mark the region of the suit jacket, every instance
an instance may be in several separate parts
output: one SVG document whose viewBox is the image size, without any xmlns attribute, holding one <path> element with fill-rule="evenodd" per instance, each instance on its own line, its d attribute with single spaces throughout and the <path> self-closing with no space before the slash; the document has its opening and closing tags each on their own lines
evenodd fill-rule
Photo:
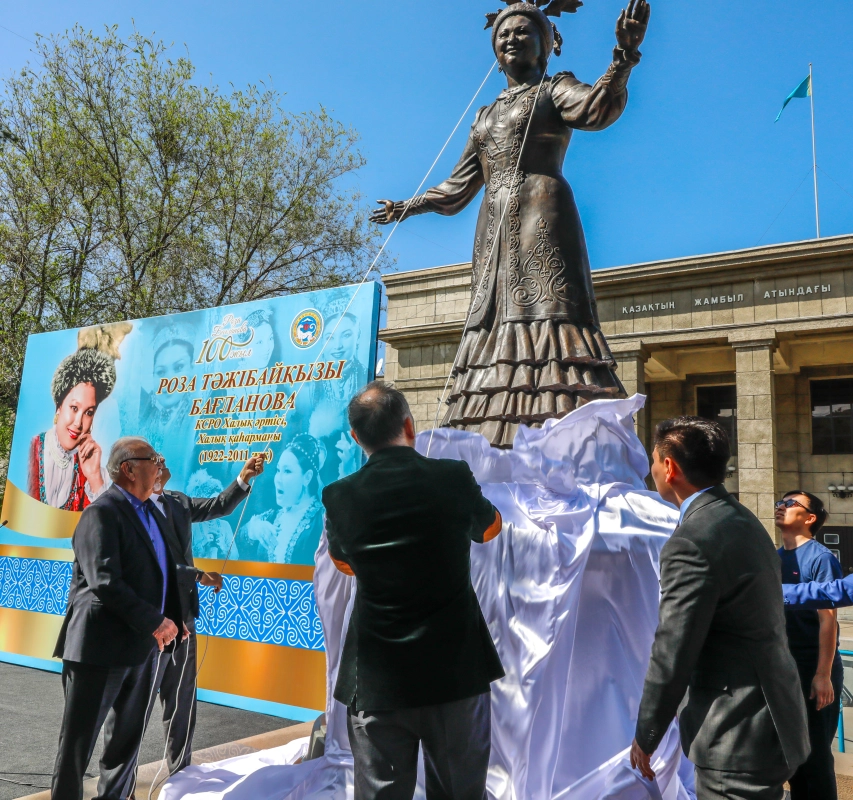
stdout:
<svg viewBox="0 0 853 800">
<path fill-rule="evenodd" d="M 636 740 L 646 753 L 655 751 L 687 691 L 689 696 L 679 715 L 683 750 L 694 764 L 705 769 L 747 771 L 799 766 L 809 754 L 806 711 L 796 665 L 789 651 L 781 595 L 781 566 L 775 547 L 762 524 L 721 486 L 715 486 L 695 499 L 661 553 L 661 595 L 659 619 L 638 716 Z"/>
<path fill-rule="evenodd" d="M 361 470 L 326 487 L 323 492 L 330 555 L 349 564 L 357 579 L 356 597 L 344 645 L 334 697 L 359 711 L 416 707 L 443 703 L 484 693 L 504 673 L 470 581 L 470 542 L 483 542 L 483 533 L 495 522 L 497 510 L 483 496 L 466 462 L 428 459 L 408 447 L 391 447 L 375 452 Z"/>
<path fill-rule="evenodd" d="M 231 514 L 248 494 L 235 480 L 220 494 L 211 498 L 191 498 L 182 493 L 168 490 L 161 496 L 166 512 L 166 523 L 163 527 L 165 539 L 176 565 L 178 586 L 185 615 L 184 620 L 190 630 L 194 630 L 194 622 L 199 614 L 199 603 L 197 579 L 202 572 L 195 567 L 192 551 L 192 524 L 216 519 Z"/>
<path fill-rule="evenodd" d="M 137 666 L 145 660 L 156 645 L 153 634 L 166 616 L 180 628 L 183 614 L 178 593 L 174 560 L 166 547 L 168 564 L 165 614 L 160 612 L 163 588 L 163 577 L 152 542 L 133 507 L 114 484 L 83 511 L 74 533 L 72 543 L 75 556 L 65 617 L 53 655 L 68 661 L 107 666 Z M 155 511 L 154 517 L 163 533 L 164 527 Z"/>
</svg>

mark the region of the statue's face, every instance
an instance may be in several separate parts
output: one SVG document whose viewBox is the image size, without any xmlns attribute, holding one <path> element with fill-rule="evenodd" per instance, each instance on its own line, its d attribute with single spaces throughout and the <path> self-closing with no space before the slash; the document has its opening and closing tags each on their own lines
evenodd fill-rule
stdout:
<svg viewBox="0 0 853 800">
<path fill-rule="evenodd" d="M 509 17 L 503 22 L 496 36 L 496 52 L 499 63 L 502 68 L 528 69 L 537 66 L 540 60 L 543 47 L 539 30 L 535 24 L 525 16 L 517 14 Z"/>
</svg>

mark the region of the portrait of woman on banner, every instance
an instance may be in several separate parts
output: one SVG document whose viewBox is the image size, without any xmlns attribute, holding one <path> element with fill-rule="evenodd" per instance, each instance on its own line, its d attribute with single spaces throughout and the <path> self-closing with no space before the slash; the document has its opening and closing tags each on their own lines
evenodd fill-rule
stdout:
<svg viewBox="0 0 853 800">
<path fill-rule="evenodd" d="M 56 411 L 51 428 L 38 434 L 31 440 L 28 470 L 28 494 L 41 502 L 62 510 L 81 511 L 108 487 L 109 480 L 103 461 L 102 449 L 91 432 L 97 409 L 113 390 L 116 382 L 115 358 L 119 358 L 118 345 L 131 327 L 127 322 L 82 329 L 78 334 L 78 351 L 60 361 L 51 381 L 51 394 Z"/>
<path fill-rule="evenodd" d="M 195 331 L 188 323 L 169 322 L 158 330 L 151 343 L 152 355 L 150 389 L 141 388 L 138 421 L 135 433 L 146 438 L 155 449 L 164 455 L 169 463 L 175 465 L 175 473 L 180 481 L 186 474 L 191 456 L 191 447 L 187 446 L 187 437 L 192 435 L 190 408 L 192 401 L 199 393 L 158 391 L 161 380 L 184 376 L 189 380 L 195 372 Z"/>
<path fill-rule="evenodd" d="M 246 317 L 245 322 L 248 328 L 252 330 L 252 337 L 249 346 L 252 355 L 246 358 L 238 359 L 235 368 L 246 369 L 252 368 L 262 371 L 280 359 L 280 351 L 274 329 L 274 316 L 272 311 L 266 308 L 257 308 Z"/>
<path fill-rule="evenodd" d="M 226 519 L 215 519 L 209 521 L 193 523 L 192 528 L 192 547 L 193 555 L 198 558 L 239 560 L 241 557 L 237 543 L 232 543 L 233 535 L 232 527 Z M 211 476 L 207 469 L 199 469 L 191 475 L 186 487 L 186 493 L 191 497 L 215 497 L 223 491 L 223 483 Z"/>
<path fill-rule="evenodd" d="M 246 537 L 249 546 L 241 544 L 241 555 L 244 560 L 252 560 L 250 553 L 257 553 L 257 561 L 312 565 L 323 526 L 323 511 L 320 499 L 322 487 L 319 475 L 326 457 L 325 448 L 317 439 L 307 433 L 300 433 L 287 443 L 278 458 L 274 480 L 276 505 L 279 511 L 270 510 L 252 517 L 246 526 Z"/>
<path fill-rule="evenodd" d="M 305 389 L 310 389 L 310 416 L 308 424 L 308 431 L 325 445 L 328 457 L 322 469 L 321 478 L 326 485 L 357 470 L 362 464 L 361 450 L 350 435 L 347 417 L 347 407 L 350 400 L 367 382 L 367 368 L 358 357 L 361 334 L 359 320 L 354 314 L 346 311 L 347 299 L 342 297 L 329 304 L 324 310 L 326 316 L 323 335 L 326 343 L 322 358 L 336 364 L 343 360 L 345 364 L 340 379 L 309 384 Z"/>
</svg>

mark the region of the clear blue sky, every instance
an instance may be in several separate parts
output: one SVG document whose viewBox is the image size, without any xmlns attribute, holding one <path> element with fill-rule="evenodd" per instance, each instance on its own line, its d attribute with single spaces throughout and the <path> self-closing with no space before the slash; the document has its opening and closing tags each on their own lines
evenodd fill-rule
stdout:
<svg viewBox="0 0 853 800">
<path fill-rule="evenodd" d="M 853 73 L 850 69 L 850 34 L 853 24 L 851 1 L 702 3 L 691 0 L 652 0 L 653 11 L 642 62 L 631 77 L 628 108 L 620 120 L 604 133 L 576 133 L 564 168 L 579 205 L 594 268 L 810 238 L 815 236 L 808 100 L 793 100 L 777 124 L 772 122 L 786 95 L 796 87 L 814 62 L 818 155 L 823 235 L 853 232 Z M 113 22 L 129 30 L 132 17 L 140 30 L 188 49 L 201 81 L 240 85 L 264 80 L 286 93 L 290 110 L 310 109 L 322 104 L 360 132 L 368 163 L 356 179 L 367 201 L 382 197 L 402 200 L 414 190 L 490 66 L 492 55 L 483 15 L 503 5 L 497 0 L 444 0 L 387 2 L 234 2 L 90 0 L 33 0 L 0 9 L 0 25 L 26 37 L 60 31 L 77 22 L 94 29 Z M 420 216 L 400 226 L 389 247 L 402 270 L 469 260 L 478 200 L 457 217 Z M 608 66 L 620 0 L 588 0 L 578 13 L 557 21 L 565 40 L 563 56 L 552 61 L 551 71 L 568 70 L 592 83 Z M 0 73 L 18 69 L 31 57 L 29 44 L 0 27 Z M 429 182 L 445 177 L 457 159 L 473 114 L 472 110 Z M 476 105 L 489 103 L 502 88 L 502 77 L 494 73 Z"/>
</svg>

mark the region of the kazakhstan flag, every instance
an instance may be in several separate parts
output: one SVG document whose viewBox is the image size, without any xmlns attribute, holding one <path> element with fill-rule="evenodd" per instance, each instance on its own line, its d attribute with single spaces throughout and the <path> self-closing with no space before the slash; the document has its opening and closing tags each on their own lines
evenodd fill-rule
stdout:
<svg viewBox="0 0 853 800">
<path fill-rule="evenodd" d="M 811 96 L 811 79 L 808 75 L 788 96 L 785 100 L 774 122 L 777 122 L 788 103 L 795 98 L 805 98 Z"/>
</svg>

